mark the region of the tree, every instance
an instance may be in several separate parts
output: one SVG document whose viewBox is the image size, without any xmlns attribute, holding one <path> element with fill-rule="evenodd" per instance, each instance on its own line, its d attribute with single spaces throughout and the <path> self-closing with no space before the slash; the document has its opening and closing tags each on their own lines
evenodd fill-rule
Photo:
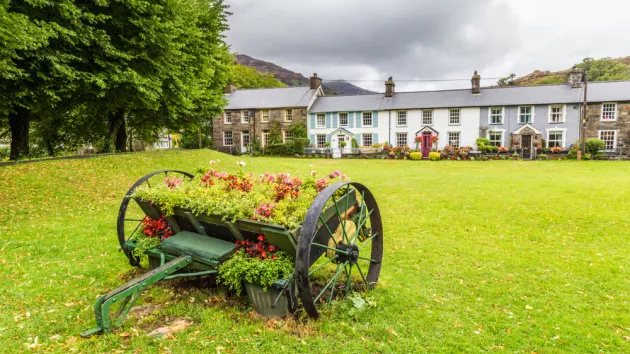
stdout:
<svg viewBox="0 0 630 354">
<path fill-rule="evenodd" d="M 260 73 L 254 69 L 249 67 L 238 64 L 235 64 L 232 70 L 232 76 L 231 80 L 237 87 L 245 89 L 258 88 L 267 88 L 286 87 L 286 85 L 274 78 L 273 74 L 266 74 Z"/>
<path fill-rule="evenodd" d="M 630 66 L 624 64 L 609 58 L 594 59 L 589 57 L 587 57 L 580 63 L 575 66 L 584 70 L 588 70 L 588 81 L 601 81 L 624 80 L 630 80 Z"/>
<path fill-rule="evenodd" d="M 498 80 L 497 84 L 500 86 L 513 86 L 515 83 L 516 74 L 512 73 L 507 77 L 502 78 Z"/>
</svg>

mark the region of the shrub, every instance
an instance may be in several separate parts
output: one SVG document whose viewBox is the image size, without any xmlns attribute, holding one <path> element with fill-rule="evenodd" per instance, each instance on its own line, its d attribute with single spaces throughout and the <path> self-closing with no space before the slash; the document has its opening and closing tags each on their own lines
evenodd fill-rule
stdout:
<svg viewBox="0 0 630 354">
<path fill-rule="evenodd" d="M 340 142 L 339 144 L 341 148 L 345 148 L 347 144 L 345 141 Z"/>
<path fill-rule="evenodd" d="M 180 143 L 180 147 L 184 149 L 200 149 L 199 142 L 199 137 L 198 132 L 187 131 L 182 134 Z M 203 133 L 201 136 L 201 148 L 212 148 L 212 139 Z"/>
<path fill-rule="evenodd" d="M 584 159 L 582 160 L 591 160 L 592 158 L 592 154 L 588 153 L 585 153 L 582 158 Z"/>
<path fill-rule="evenodd" d="M 600 153 L 599 152 L 605 149 L 605 143 L 603 140 L 595 138 L 590 138 L 592 139 L 587 139 L 585 143 L 585 152 L 591 154 L 592 156 L 596 156 Z"/>
<path fill-rule="evenodd" d="M 271 144 L 265 147 L 264 148 L 264 154 L 266 155 L 281 156 L 291 156 L 295 153 L 294 152 L 292 144 Z"/>
<path fill-rule="evenodd" d="M 3 160 L 8 160 L 10 156 L 10 148 L 8 147 L 0 147 L 0 162 L 5 161 Z"/>
<path fill-rule="evenodd" d="M 371 146 L 373 148 L 380 148 L 384 145 L 381 143 L 376 143 Z"/>
<path fill-rule="evenodd" d="M 442 158 L 441 157 L 440 153 L 436 152 L 430 152 L 429 155 L 429 160 L 434 161 L 438 161 Z"/>
<path fill-rule="evenodd" d="M 354 138 L 352 138 L 351 142 L 352 148 L 359 148 L 359 146 L 357 140 Z"/>
<path fill-rule="evenodd" d="M 411 160 L 421 160 L 422 158 L 422 154 L 419 152 L 412 152 L 410 155 Z M 439 157 L 439 154 L 438 155 Z"/>
<path fill-rule="evenodd" d="M 579 145 L 575 144 L 577 145 L 572 146 L 567 155 L 567 158 L 570 159 L 574 160 L 577 159 L 577 154 L 580 149 Z"/>
<path fill-rule="evenodd" d="M 518 160 L 520 156 L 519 155 L 518 153 L 513 153 L 511 157 L 512 157 L 513 160 Z"/>
<path fill-rule="evenodd" d="M 543 160 L 548 160 L 548 155 L 544 154 L 539 154 L 537 157 L 538 159 Z"/>
<path fill-rule="evenodd" d="M 300 154 L 304 154 L 304 148 L 310 144 L 310 140 L 307 138 L 294 138 L 293 141 L 293 148 L 294 152 Z"/>
<path fill-rule="evenodd" d="M 480 149 L 483 146 L 489 146 L 490 144 L 490 140 L 486 138 L 479 138 L 477 139 L 476 140 L 476 144 Z"/>
</svg>

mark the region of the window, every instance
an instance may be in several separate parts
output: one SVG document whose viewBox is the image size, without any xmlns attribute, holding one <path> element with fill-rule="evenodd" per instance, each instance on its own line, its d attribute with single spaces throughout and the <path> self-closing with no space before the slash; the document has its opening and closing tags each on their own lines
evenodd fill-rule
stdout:
<svg viewBox="0 0 630 354">
<path fill-rule="evenodd" d="M 427 125 L 433 125 L 433 110 L 423 110 L 422 113 L 422 124 L 426 126 Z"/>
<path fill-rule="evenodd" d="M 548 148 L 557 147 L 564 147 L 563 138 L 564 132 L 562 131 L 549 131 L 548 140 L 547 139 Z"/>
<path fill-rule="evenodd" d="M 285 121 L 291 122 L 292 120 L 293 122 L 293 109 L 286 109 L 285 112 Z"/>
<path fill-rule="evenodd" d="M 407 133 L 396 133 L 396 146 L 407 146 Z"/>
<path fill-rule="evenodd" d="M 261 113 L 261 122 L 269 122 L 269 111 L 267 110 L 262 110 Z"/>
<path fill-rule="evenodd" d="M 402 127 L 406 127 L 407 125 L 407 111 L 397 111 L 397 126 Z"/>
<path fill-rule="evenodd" d="M 362 123 L 364 127 L 367 127 L 372 126 L 373 123 L 372 118 L 372 113 L 370 112 L 363 112 L 362 117 Z"/>
<path fill-rule="evenodd" d="M 549 122 L 552 123 L 560 123 L 564 122 L 564 105 L 552 105 L 550 107 Z"/>
<path fill-rule="evenodd" d="M 292 141 L 293 138 L 292 131 L 288 130 L 284 130 L 286 131 L 283 131 L 283 138 L 285 143 L 289 141 Z"/>
<path fill-rule="evenodd" d="M 262 146 L 264 147 L 269 145 L 270 143 L 270 135 L 269 131 L 266 131 L 266 130 L 262 132 Z"/>
<path fill-rule="evenodd" d="M 489 124 L 502 124 L 503 120 L 503 107 L 491 107 L 489 111 Z"/>
<path fill-rule="evenodd" d="M 232 116 L 231 112 L 224 112 L 224 123 L 227 124 L 231 124 L 232 122 Z"/>
<path fill-rule="evenodd" d="M 448 132 L 448 145 L 453 146 L 451 147 L 459 148 L 460 144 L 460 132 Z"/>
<path fill-rule="evenodd" d="M 317 128 L 325 128 L 326 123 L 325 114 L 321 113 L 319 114 L 317 114 L 316 125 Z"/>
<path fill-rule="evenodd" d="M 242 145 L 243 147 L 247 147 L 250 143 L 250 140 L 249 131 L 242 131 L 241 134 L 241 139 Z"/>
<path fill-rule="evenodd" d="M 533 107 L 531 106 L 522 106 L 520 107 L 519 108 L 519 121 L 518 119 L 519 124 L 523 124 L 532 123 L 533 121 L 532 117 Z"/>
<path fill-rule="evenodd" d="M 316 139 L 317 147 L 320 148 L 324 148 L 326 143 L 326 135 L 322 134 L 318 134 L 317 136 L 316 134 Z"/>
<path fill-rule="evenodd" d="M 347 127 L 348 125 L 348 113 L 339 113 L 339 126 L 342 127 Z"/>
<path fill-rule="evenodd" d="M 460 109 L 449 109 L 449 125 L 460 125 Z"/>
<path fill-rule="evenodd" d="M 599 131 L 599 139 L 603 140 L 605 143 L 605 150 L 607 151 L 611 151 L 616 149 L 616 140 L 617 131 L 613 130 L 602 130 L 604 131 Z"/>
<path fill-rule="evenodd" d="M 232 146 L 233 144 L 233 135 L 232 131 L 224 131 L 223 136 L 223 145 L 226 146 Z"/>
<path fill-rule="evenodd" d="M 250 119 L 249 112 L 248 110 L 244 110 L 242 111 L 241 112 L 241 123 L 250 123 Z"/>
<path fill-rule="evenodd" d="M 615 121 L 616 119 L 616 115 L 617 107 L 616 103 L 606 103 L 602 104 L 602 111 L 601 120 L 604 121 Z"/>
<path fill-rule="evenodd" d="M 372 146 L 373 144 L 373 138 L 372 134 L 362 134 L 362 146 Z"/>
<path fill-rule="evenodd" d="M 498 146 L 502 146 L 503 138 L 503 132 L 501 131 L 489 131 L 488 136 L 489 142 L 490 140 L 490 145 L 500 147 Z"/>
</svg>

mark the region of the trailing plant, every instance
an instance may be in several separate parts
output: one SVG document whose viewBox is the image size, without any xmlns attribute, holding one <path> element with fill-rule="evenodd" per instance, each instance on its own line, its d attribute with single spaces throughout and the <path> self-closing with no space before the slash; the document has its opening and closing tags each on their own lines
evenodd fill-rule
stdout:
<svg viewBox="0 0 630 354">
<path fill-rule="evenodd" d="M 136 245 L 133 251 L 134 256 L 141 257 L 150 249 L 159 247 L 160 242 L 168 238 L 173 235 L 173 231 L 171 229 L 164 216 L 157 220 L 152 219 L 147 215 L 142 221 L 142 225 L 141 232 L 136 239 Z"/>
<path fill-rule="evenodd" d="M 241 294 L 243 288 L 242 283 L 247 282 L 261 285 L 264 291 L 276 281 L 286 279 L 294 272 L 294 262 L 288 255 L 283 252 L 279 251 L 277 247 L 269 244 L 263 235 L 259 235 L 256 242 L 250 240 L 242 241 L 236 241 L 237 249 L 236 253 L 220 266 L 218 276 L 219 282 L 225 285 L 231 290 L 235 291 L 237 295 Z"/>
</svg>

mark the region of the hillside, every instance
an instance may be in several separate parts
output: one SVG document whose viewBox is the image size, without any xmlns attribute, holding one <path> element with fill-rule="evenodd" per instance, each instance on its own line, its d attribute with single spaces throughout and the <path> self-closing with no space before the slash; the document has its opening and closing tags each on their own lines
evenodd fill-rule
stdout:
<svg viewBox="0 0 630 354">
<path fill-rule="evenodd" d="M 582 69 L 589 71 L 589 81 L 630 80 L 630 56 L 618 58 L 603 58 L 599 59 L 585 58 L 582 62 L 574 65 Z M 567 74 L 572 69 L 568 69 L 554 72 L 537 70 L 521 77 L 511 76 L 498 81 L 498 85 L 530 86 L 535 85 L 563 83 L 567 82 Z"/>
<path fill-rule="evenodd" d="M 289 70 L 272 63 L 257 59 L 251 57 L 243 54 L 236 54 L 235 57 L 238 64 L 252 68 L 261 73 L 269 74 L 273 74 L 274 78 L 283 83 L 289 86 L 309 86 L 309 79 L 301 74 Z M 344 81 L 336 81 L 334 82 L 324 82 L 323 87 L 326 95 L 352 95 L 371 94 L 375 92 L 366 90 Z"/>
</svg>

